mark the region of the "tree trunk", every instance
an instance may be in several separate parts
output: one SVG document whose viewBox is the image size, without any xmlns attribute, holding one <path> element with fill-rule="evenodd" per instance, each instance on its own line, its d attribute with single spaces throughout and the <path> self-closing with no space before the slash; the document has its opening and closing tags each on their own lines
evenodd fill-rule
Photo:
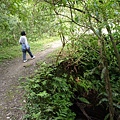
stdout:
<svg viewBox="0 0 120 120">
<path fill-rule="evenodd" d="M 114 120 L 114 110 L 113 106 L 112 93 L 110 82 L 109 72 L 108 68 L 108 64 L 106 55 L 106 51 L 104 43 L 105 39 L 104 38 L 101 34 L 98 35 L 95 30 L 92 26 L 91 20 L 90 22 L 91 26 L 91 30 L 93 30 L 93 31 L 100 41 L 101 47 L 101 54 L 100 52 L 101 57 L 103 64 L 102 62 L 103 68 L 104 70 L 105 68 L 104 78 L 105 82 L 105 86 L 108 97 L 109 111 L 110 116 L 110 120 Z"/>
<path fill-rule="evenodd" d="M 118 50 L 116 46 L 116 42 L 114 42 L 114 36 L 113 38 L 112 33 L 110 27 L 108 23 L 108 21 L 105 15 L 104 16 L 104 21 L 106 24 L 106 28 L 108 32 L 108 34 L 112 43 L 115 55 L 117 59 L 119 70 L 120 73 L 120 55 Z"/>
<path fill-rule="evenodd" d="M 120 73 L 120 55 L 118 50 L 116 46 L 116 42 L 115 44 L 114 39 L 111 32 L 109 25 L 107 25 L 106 28 L 108 32 L 110 39 L 112 43 L 115 54 L 115 55 L 117 59 L 119 70 Z"/>
<path fill-rule="evenodd" d="M 102 40 L 101 44 L 102 42 L 102 49 L 103 57 L 102 55 L 103 66 L 104 68 L 103 69 L 105 70 L 104 74 L 105 86 L 108 97 L 109 111 L 110 116 L 110 120 L 114 120 L 114 110 L 113 105 L 112 92 L 111 87 L 109 74 L 108 65 L 107 59 L 106 52 L 104 44 L 104 39 L 100 39 Z"/>
</svg>

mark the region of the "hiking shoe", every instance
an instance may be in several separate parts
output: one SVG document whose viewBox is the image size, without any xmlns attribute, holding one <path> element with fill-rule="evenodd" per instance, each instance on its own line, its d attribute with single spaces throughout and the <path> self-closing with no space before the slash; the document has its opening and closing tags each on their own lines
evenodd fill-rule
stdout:
<svg viewBox="0 0 120 120">
<path fill-rule="evenodd" d="M 28 61 L 26 60 L 23 61 L 24 63 Z"/>
<path fill-rule="evenodd" d="M 35 59 L 35 56 L 33 56 L 32 59 Z"/>
</svg>

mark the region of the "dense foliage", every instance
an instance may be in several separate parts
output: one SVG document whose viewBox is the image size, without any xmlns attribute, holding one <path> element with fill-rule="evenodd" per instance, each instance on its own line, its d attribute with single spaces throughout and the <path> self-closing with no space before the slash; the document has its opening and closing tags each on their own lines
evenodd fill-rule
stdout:
<svg viewBox="0 0 120 120">
<path fill-rule="evenodd" d="M 48 8 L 49 6 L 42 2 L 39 3 L 39 2 L 31 0 L 1 0 L 0 3 L 0 40 L 0 45 L 9 45 L 14 44 L 14 45 L 18 44 L 18 40 L 20 36 L 20 32 L 23 30 L 25 30 L 30 41 L 34 41 L 38 40 L 42 37 L 44 36 L 48 37 L 49 36 L 54 36 L 51 34 L 54 34 L 53 30 L 51 29 L 53 25 L 54 19 Z"/>
<path fill-rule="evenodd" d="M 81 36 L 80 39 L 85 40 L 93 44 L 89 44 L 89 47 L 84 44 L 82 44 L 78 42 L 79 46 L 77 44 L 77 49 L 73 47 L 72 48 L 70 53 L 68 52 L 69 50 L 69 46 L 71 49 L 71 44 L 68 44 L 67 47 L 68 51 L 63 54 L 62 56 L 68 56 L 63 59 L 59 61 L 57 65 L 53 64 L 52 65 L 48 65 L 44 63 L 39 65 L 38 66 L 39 69 L 34 73 L 36 74 L 32 76 L 28 79 L 27 80 L 25 84 L 25 88 L 27 92 L 26 96 L 27 106 L 26 105 L 27 113 L 25 117 L 25 118 L 33 120 L 34 119 L 39 120 L 52 119 L 57 120 L 55 119 L 68 120 L 68 119 L 72 120 L 80 118 L 96 120 L 97 119 L 105 119 L 105 120 L 109 119 L 109 113 L 108 115 L 109 108 L 107 96 L 105 87 L 105 83 L 103 78 L 104 74 L 99 64 L 100 63 L 98 54 L 97 54 L 95 50 L 96 50 L 95 41 L 97 41 L 96 37 L 91 36 L 87 34 L 85 38 L 85 36 Z M 109 70 L 113 73 L 109 74 L 111 75 L 112 90 L 113 98 L 113 104 L 115 109 L 115 113 L 114 120 L 117 120 L 118 116 L 120 113 L 119 109 L 120 109 L 119 103 L 120 99 L 120 92 L 119 90 L 120 86 L 119 73 L 112 68 Z M 79 57 L 79 53 L 81 54 Z M 74 43 L 76 43 L 75 40 Z"/>
<path fill-rule="evenodd" d="M 56 67 L 49 66 L 49 68 L 47 65 L 43 64 L 40 71 L 37 71 L 35 77 L 31 79 L 28 79 L 27 84 L 25 88 L 28 93 L 26 97 L 27 97 L 27 113 L 25 117 L 25 118 L 30 119 L 42 120 L 53 119 L 60 119 L 73 120 L 75 115 L 69 108 L 72 104 L 71 101 L 70 101 L 73 95 L 72 91 L 70 90 L 71 88 L 70 83 L 69 85 L 66 78 L 66 74 L 64 74 L 61 76 L 60 77 L 55 75 L 56 73 L 54 72 L 56 68 Z"/>
</svg>

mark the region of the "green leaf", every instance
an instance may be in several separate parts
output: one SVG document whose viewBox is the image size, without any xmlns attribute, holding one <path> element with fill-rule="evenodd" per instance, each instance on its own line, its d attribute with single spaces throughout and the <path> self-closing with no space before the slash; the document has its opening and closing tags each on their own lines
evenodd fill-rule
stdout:
<svg viewBox="0 0 120 120">
<path fill-rule="evenodd" d="M 79 100 L 84 103 L 89 104 L 91 103 L 85 98 L 83 97 L 80 97 Z"/>
<path fill-rule="evenodd" d="M 106 67 L 104 67 L 101 73 L 101 79 L 104 79 L 105 74 L 106 70 Z"/>
<path fill-rule="evenodd" d="M 109 114 L 107 114 L 104 119 L 104 120 L 108 120 L 109 116 Z"/>
<path fill-rule="evenodd" d="M 33 113 L 33 118 L 34 118 L 38 119 L 40 115 L 40 112 L 36 113 Z"/>
<path fill-rule="evenodd" d="M 44 92 L 40 92 L 40 93 L 36 95 L 41 97 L 48 96 L 48 93 L 46 91 L 42 91 Z"/>
<path fill-rule="evenodd" d="M 36 88 L 41 86 L 39 84 L 35 84 L 34 86 L 33 84 L 33 88 Z"/>
<path fill-rule="evenodd" d="M 100 104 L 104 102 L 108 102 L 108 99 L 106 98 L 104 98 L 100 100 L 99 103 Z"/>
<path fill-rule="evenodd" d="M 120 109 L 120 105 L 119 105 L 115 103 L 112 104 L 117 108 Z"/>
</svg>

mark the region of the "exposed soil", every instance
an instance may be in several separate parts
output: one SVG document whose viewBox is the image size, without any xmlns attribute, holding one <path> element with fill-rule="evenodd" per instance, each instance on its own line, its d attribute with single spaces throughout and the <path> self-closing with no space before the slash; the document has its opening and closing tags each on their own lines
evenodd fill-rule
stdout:
<svg viewBox="0 0 120 120">
<path fill-rule="evenodd" d="M 46 46 L 44 51 L 41 51 L 35 54 L 36 58 L 32 60 L 31 60 L 29 56 L 27 56 L 28 60 L 26 63 L 23 63 L 22 60 L 22 56 L 19 58 L 18 58 L 8 61 L 3 62 L 0 66 L 0 120 L 22 120 L 24 115 L 24 112 L 22 108 L 24 105 L 25 101 L 23 95 L 24 92 L 20 84 L 20 83 L 19 79 L 22 77 L 26 77 L 31 75 L 34 71 L 36 67 L 36 63 L 39 61 L 44 61 L 46 56 L 50 53 L 51 53 L 57 48 L 61 46 L 61 42 L 60 41 L 56 41 L 51 43 Z"/>
</svg>

